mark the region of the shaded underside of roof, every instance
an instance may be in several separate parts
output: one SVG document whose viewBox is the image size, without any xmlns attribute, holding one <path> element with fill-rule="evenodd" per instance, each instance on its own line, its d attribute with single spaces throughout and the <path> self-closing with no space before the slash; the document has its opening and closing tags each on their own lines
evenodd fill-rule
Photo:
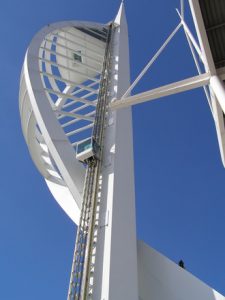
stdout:
<svg viewBox="0 0 225 300">
<path fill-rule="evenodd" d="M 216 68 L 220 68 L 225 66 L 225 0 L 199 0 L 200 5 L 203 18 L 208 38 L 209 42 Z"/>
<path fill-rule="evenodd" d="M 97 29 L 93 28 L 78 27 L 78 25 L 76 28 L 85 33 L 91 36 L 104 42 L 106 42 L 107 38 L 107 32 L 108 32 L 107 28 L 104 28 L 103 26 L 102 30 Z"/>
</svg>

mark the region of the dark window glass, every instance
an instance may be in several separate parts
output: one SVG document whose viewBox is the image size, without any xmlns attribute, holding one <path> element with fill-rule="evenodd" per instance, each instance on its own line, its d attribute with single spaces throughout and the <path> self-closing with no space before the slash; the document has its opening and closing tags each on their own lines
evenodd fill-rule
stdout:
<svg viewBox="0 0 225 300">
<path fill-rule="evenodd" d="M 91 138 L 79 144 L 77 150 L 77 154 L 82 153 L 82 152 L 91 148 L 92 148 L 92 140 Z"/>
<path fill-rule="evenodd" d="M 73 53 L 73 57 L 74 61 L 80 62 L 81 64 L 82 60 L 81 51 L 77 51 L 76 53 Z"/>
</svg>

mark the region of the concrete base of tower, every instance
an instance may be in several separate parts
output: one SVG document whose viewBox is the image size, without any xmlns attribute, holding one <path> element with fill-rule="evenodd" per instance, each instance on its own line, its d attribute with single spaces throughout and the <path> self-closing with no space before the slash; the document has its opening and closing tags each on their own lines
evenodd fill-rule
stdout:
<svg viewBox="0 0 225 300">
<path fill-rule="evenodd" d="M 225 300 L 225 297 L 204 283 L 184 269 L 153 249 L 148 246 L 142 241 L 137 241 L 138 257 L 138 270 L 139 292 L 139 300 Z"/>
</svg>

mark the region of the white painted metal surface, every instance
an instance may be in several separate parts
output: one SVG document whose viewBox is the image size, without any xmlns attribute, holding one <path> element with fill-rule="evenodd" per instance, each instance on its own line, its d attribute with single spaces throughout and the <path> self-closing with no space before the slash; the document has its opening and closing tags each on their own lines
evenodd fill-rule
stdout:
<svg viewBox="0 0 225 300">
<path fill-rule="evenodd" d="M 204 58 L 204 62 L 205 66 L 207 72 L 210 72 L 211 75 L 215 75 L 216 73 L 215 65 L 213 60 L 212 55 L 209 44 L 205 28 L 201 12 L 199 2 L 198 0 L 189 0 L 189 2 L 193 18 L 201 49 L 202 54 Z"/>
<path fill-rule="evenodd" d="M 154 89 L 148 91 L 124 98 L 122 98 L 118 100 L 114 100 L 111 105 L 112 110 L 113 109 L 117 109 L 126 107 L 144 102 L 152 100 L 154 100 L 167 96 L 186 91 L 196 88 L 204 86 L 209 84 L 210 77 L 209 74 L 205 73 L 197 76 L 173 83 Z"/>
<path fill-rule="evenodd" d="M 224 119 L 221 108 L 225 111 L 225 97 L 224 84 L 216 74 L 199 10 L 198 1 L 190 0 L 200 44 L 199 48 L 183 19 L 184 14 L 182 5 L 181 22 L 129 89 L 129 54 L 127 25 L 123 2 L 114 23 L 115 27 L 113 32 L 112 51 L 109 74 L 111 84 L 107 93 L 110 103 L 105 131 L 104 148 L 99 190 L 96 192 L 100 203 L 98 214 L 99 220 L 97 243 L 95 250 L 95 262 L 92 300 L 137 300 L 188 299 L 225 300 L 222 296 L 141 243 L 138 243 L 138 254 L 137 250 L 134 183 L 132 125 L 131 105 L 132 105 L 210 84 L 212 107 L 217 129 L 223 162 L 224 158 L 225 140 Z M 83 189 L 85 168 L 77 161 L 74 149 L 80 141 L 90 136 L 93 125 L 105 50 L 104 25 L 84 22 L 64 22 L 47 26 L 35 36 L 27 52 L 21 76 L 20 91 L 20 110 L 23 133 L 33 160 L 46 182 L 55 199 L 73 221 L 78 224 Z M 155 60 L 181 26 L 182 24 L 188 37 L 205 64 L 206 73 L 132 96 L 128 94 Z M 187 290 L 188 294 L 183 293 Z"/>
<path fill-rule="evenodd" d="M 225 168 L 225 136 L 224 134 L 225 130 L 223 114 L 225 113 L 224 94 L 225 96 L 225 84 L 221 81 L 225 79 L 225 72 L 224 68 L 217 70 L 214 63 L 204 23 L 200 7 L 199 0 L 189 0 L 189 2 L 195 26 L 203 57 L 203 61 L 204 67 L 206 72 L 209 72 L 210 76 L 210 100 L 208 94 L 207 95 L 208 100 L 212 111 L 213 117 L 215 124 L 220 152 L 223 165 Z"/>
<path fill-rule="evenodd" d="M 98 151 L 96 143 L 93 141 L 93 138 L 89 138 L 87 139 L 86 139 L 77 143 L 76 148 L 76 156 L 77 160 L 84 162 L 92 157 L 96 157 L 97 159 L 99 158 L 98 155 L 97 151 Z M 95 143 L 95 145 L 93 144 Z"/>
<path fill-rule="evenodd" d="M 225 300 L 225 297 L 204 283 L 187 271 L 183 269 L 173 262 L 164 256 L 148 246 L 143 241 L 138 241 L 137 247 L 138 249 L 138 257 L 139 299 L 142 300 L 190 300 Z"/>
<path fill-rule="evenodd" d="M 189 0 L 190 5 L 198 38 L 198 43 L 195 39 L 184 19 L 184 4 L 181 0 L 181 12 L 177 11 L 180 18 L 181 22 L 175 29 L 149 62 L 137 78 L 131 85 L 120 99 L 116 98 L 112 101 L 111 106 L 112 110 L 123 108 L 144 102 L 157 99 L 166 96 L 182 92 L 199 87 L 203 87 L 215 123 L 223 166 L 225 167 L 225 163 L 224 159 L 225 155 L 225 138 L 224 134 L 225 128 L 224 122 L 221 121 L 221 115 L 224 120 L 225 108 L 225 85 L 223 81 L 225 78 L 225 72 L 224 68 L 216 70 L 206 32 L 198 0 Z M 199 75 L 194 77 L 176 82 L 138 94 L 130 96 L 128 94 L 136 85 L 155 61 L 160 54 L 182 25 L 192 54 Z M 205 74 L 202 74 L 200 65 L 197 58 L 196 52 L 201 59 L 205 70 Z"/>
<path fill-rule="evenodd" d="M 41 173 L 44 177 L 49 188 L 59 204 L 75 223 L 78 223 L 82 198 L 85 170 L 81 164 L 76 160 L 74 148 L 79 140 L 91 135 L 98 92 L 99 80 L 105 48 L 104 36 L 95 38 L 104 29 L 104 25 L 92 23 L 72 22 L 63 22 L 47 26 L 34 37 L 27 51 L 21 76 L 20 91 L 20 110 L 23 133 L 33 160 Z"/>
<path fill-rule="evenodd" d="M 76 160 L 74 148 L 83 137 L 82 133 L 92 129 L 104 52 L 104 41 L 95 39 L 86 35 L 90 28 L 101 30 L 105 25 L 77 22 L 67 22 L 54 24 L 46 27 L 35 36 L 27 52 L 25 59 L 21 77 L 20 102 L 20 108 L 23 131 L 33 160 L 44 177 L 49 188 L 59 204 L 74 221 L 78 223 L 84 178 L 84 167 Z M 100 212 L 100 228 L 98 248 L 96 255 L 96 268 L 94 282 L 95 286 L 93 299 L 127 299 L 138 300 L 137 265 L 134 184 L 131 108 L 127 108 L 118 112 L 109 111 L 105 139 L 102 175 L 101 194 L 103 205 Z M 115 29 L 112 46 L 111 77 L 110 98 L 121 97 L 129 86 L 129 58 L 127 26 L 123 3 L 115 20 Z"/>
<path fill-rule="evenodd" d="M 213 75 L 215 76 L 211 76 L 210 80 L 210 84 L 211 88 L 215 95 L 224 113 L 225 113 L 225 86 L 223 82 L 219 77 L 220 76 Z"/>
<path fill-rule="evenodd" d="M 178 31 L 182 26 L 182 25 L 180 22 L 176 27 L 163 44 L 155 54 L 150 60 L 139 75 L 131 85 L 122 97 L 123 98 L 124 98 L 131 93 L 131 92 L 137 84 L 145 74 L 152 65 L 157 59 L 169 43 L 176 34 Z"/>
<path fill-rule="evenodd" d="M 94 299 L 98 300 L 101 299 L 109 300 L 113 299 L 122 300 L 126 299 L 133 300 L 138 300 L 137 267 L 136 230 L 135 203 L 134 186 L 133 153 L 132 126 L 131 107 L 117 111 L 109 111 L 108 122 L 105 133 L 104 156 L 102 175 L 102 189 L 101 196 L 104 200 L 100 210 L 101 228 L 99 233 L 97 250 L 96 265 L 96 288 L 94 292 Z M 126 17 L 123 3 L 115 20 L 117 27 L 114 34 L 112 67 L 111 71 L 112 81 L 110 92 L 111 99 L 117 98 L 122 96 L 129 86 L 129 59 L 128 36 Z"/>
</svg>

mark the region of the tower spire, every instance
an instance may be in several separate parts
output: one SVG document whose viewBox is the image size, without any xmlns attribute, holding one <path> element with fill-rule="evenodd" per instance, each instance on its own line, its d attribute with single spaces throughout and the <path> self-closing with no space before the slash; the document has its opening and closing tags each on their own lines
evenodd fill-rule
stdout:
<svg viewBox="0 0 225 300">
<path fill-rule="evenodd" d="M 121 21 L 123 18 L 127 18 L 125 16 L 125 9 L 124 0 L 122 0 L 120 6 L 116 17 L 114 22 L 119 25 L 121 25 Z"/>
</svg>

